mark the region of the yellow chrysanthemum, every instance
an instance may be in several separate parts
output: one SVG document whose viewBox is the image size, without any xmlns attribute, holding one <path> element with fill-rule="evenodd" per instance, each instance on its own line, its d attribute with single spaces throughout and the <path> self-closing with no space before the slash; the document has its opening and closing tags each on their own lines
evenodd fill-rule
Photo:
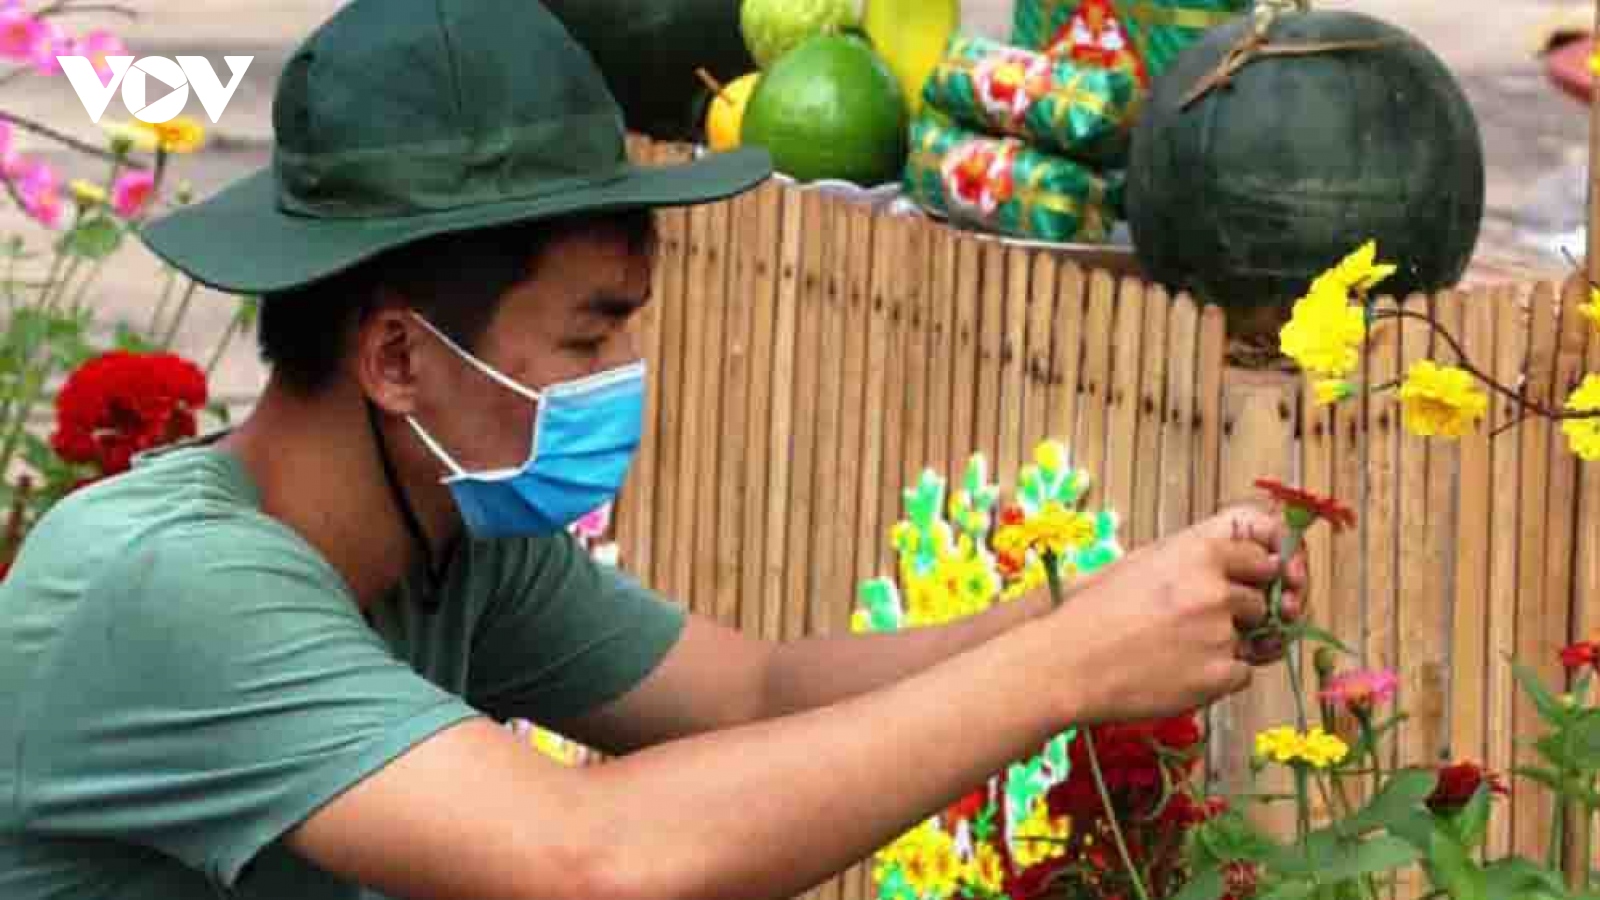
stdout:
<svg viewBox="0 0 1600 900">
<path fill-rule="evenodd" d="M 1049 552 L 1058 557 L 1064 556 L 1068 550 L 1086 547 L 1094 543 L 1096 536 L 1094 518 L 1088 514 L 1069 509 L 1060 503 L 1051 501 L 1037 515 L 1029 518 L 1023 525 L 1028 537 L 1028 543 L 1031 548 L 1042 553 Z"/>
<path fill-rule="evenodd" d="M 956 892 L 967 869 L 966 863 L 958 854 L 952 840 L 948 839 L 934 843 L 928 848 L 929 878 L 932 888 L 937 896 L 950 896 Z"/>
<path fill-rule="evenodd" d="M 852 633 L 859 634 L 867 632 L 870 626 L 870 616 L 865 610 L 857 609 L 852 612 L 850 624 L 850 629 Z"/>
<path fill-rule="evenodd" d="M 1438 365 L 1425 359 L 1413 365 L 1399 391 L 1399 398 L 1402 404 L 1404 426 L 1416 436 L 1458 438 L 1466 433 L 1477 420 L 1481 419 L 1488 409 L 1488 398 L 1478 387 L 1470 374 L 1460 368 Z"/>
<path fill-rule="evenodd" d="M 1030 807 L 1028 816 L 1016 827 L 1012 841 L 1013 847 L 1012 855 L 1018 864 L 1024 868 L 1045 860 L 1060 856 L 1065 853 L 1064 843 L 1070 834 L 1070 824 L 1065 817 L 1051 817 L 1042 799 L 1036 799 Z"/>
<path fill-rule="evenodd" d="M 1589 417 L 1563 420 L 1562 428 L 1574 453 L 1585 461 L 1600 461 L 1600 418 Z M 1600 375 L 1589 374 L 1566 402 L 1566 409 L 1571 412 L 1582 413 L 1600 412 Z"/>
<path fill-rule="evenodd" d="M 988 893 L 996 893 L 1001 890 L 1006 875 L 1003 859 L 991 844 L 983 843 L 978 845 L 975 855 L 968 861 L 966 879 Z"/>
<path fill-rule="evenodd" d="M 1360 293 L 1368 292 L 1395 273 L 1398 268 L 1394 265 L 1376 263 L 1377 249 L 1376 242 L 1370 240 L 1344 259 L 1325 276 L 1342 287 L 1346 291 Z"/>
<path fill-rule="evenodd" d="M 1359 360 L 1359 348 L 1366 335 L 1365 314 L 1363 309 L 1350 303 L 1346 292 L 1323 284 L 1296 302 L 1291 319 L 1280 332 L 1280 349 L 1311 375 L 1342 379 L 1355 369 Z"/>
<path fill-rule="evenodd" d="M 1343 401 L 1354 395 L 1355 387 L 1350 381 L 1343 379 L 1318 379 L 1313 386 L 1315 400 L 1318 405 L 1332 405 Z"/>
<path fill-rule="evenodd" d="M 1342 739 L 1326 732 L 1318 725 L 1303 734 L 1291 727 L 1279 726 L 1258 733 L 1255 740 L 1255 752 L 1258 757 L 1282 764 L 1289 765 L 1304 763 L 1316 768 L 1324 768 L 1342 761 L 1348 753 L 1348 747 Z"/>
<path fill-rule="evenodd" d="M 80 206 L 89 207 L 102 205 L 107 202 L 108 196 L 106 190 L 101 186 L 84 179 L 73 179 L 69 184 L 69 188 L 74 199 Z"/>
</svg>

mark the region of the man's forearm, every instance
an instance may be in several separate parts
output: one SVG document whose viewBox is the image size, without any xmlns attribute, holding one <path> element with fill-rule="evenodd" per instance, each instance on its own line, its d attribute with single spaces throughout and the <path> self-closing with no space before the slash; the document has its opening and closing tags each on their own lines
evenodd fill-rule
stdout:
<svg viewBox="0 0 1600 900">
<path fill-rule="evenodd" d="M 764 718 L 825 706 L 891 684 L 977 646 L 1048 610 L 1049 597 L 1041 590 L 1026 597 L 998 605 L 978 615 L 941 626 L 912 629 L 888 634 L 815 636 L 787 642 L 775 649 L 765 687 Z"/>
</svg>

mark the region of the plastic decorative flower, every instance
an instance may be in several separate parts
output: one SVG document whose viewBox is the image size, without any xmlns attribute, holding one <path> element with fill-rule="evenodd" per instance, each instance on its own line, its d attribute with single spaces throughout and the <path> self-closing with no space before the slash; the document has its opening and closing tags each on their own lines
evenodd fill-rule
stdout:
<svg viewBox="0 0 1600 900">
<path fill-rule="evenodd" d="M 1003 858 L 993 846 L 984 842 L 978 846 L 968 865 L 966 880 L 976 885 L 985 892 L 994 893 L 1001 890 L 1005 880 L 1006 872 Z"/>
<path fill-rule="evenodd" d="M 89 361 L 69 375 L 56 399 L 56 427 L 50 443 L 60 457 L 67 462 L 97 465 L 108 476 L 127 470 L 133 454 L 192 436 L 197 432 L 196 412 L 208 400 L 205 374 L 190 362 L 172 354 L 137 354 L 114 350 Z"/>
<path fill-rule="evenodd" d="M 1488 772 L 1473 762 L 1461 762 L 1441 767 L 1437 770 L 1438 778 L 1435 789 L 1425 802 L 1436 814 L 1457 810 L 1465 806 L 1484 784 L 1488 784 L 1491 793 L 1505 795 L 1509 793 L 1499 776 Z"/>
<path fill-rule="evenodd" d="M 1326 732 L 1319 726 L 1314 726 L 1304 734 L 1289 726 L 1280 726 L 1263 731 L 1255 737 L 1255 752 L 1258 757 L 1285 765 L 1303 764 L 1322 769 L 1341 762 L 1348 754 L 1349 749 L 1343 740 Z"/>
<path fill-rule="evenodd" d="M 1585 461 L 1600 461 L 1600 417 L 1569 418 L 1562 422 L 1562 429 L 1568 440 L 1573 452 Z M 1579 387 L 1568 399 L 1565 406 L 1568 411 L 1578 413 L 1600 413 L 1600 375 L 1587 374 Z"/>
<path fill-rule="evenodd" d="M 1028 816 L 1017 826 L 1013 842 L 1012 856 L 1018 865 L 1028 867 L 1045 860 L 1061 856 L 1065 853 L 1064 843 L 1070 834 L 1071 826 L 1065 817 L 1053 816 L 1045 802 L 1038 800 L 1030 807 Z"/>
<path fill-rule="evenodd" d="M 1399 679 L 1394 671 L 1387 669 L 1359 670 L 1341 674 L 1331 679 L 1318 696 L 1325 702 L 1340 705 L 1353 712 L 1364 715 L 1376 705 L 1392 699 L 1398 689 Z"/>
<path fill-rule="evenodd" d="M 1359 348 L 1367 333 L 1365 312 L 1361 307 L 1350 304 L 1346 290 L 1319 280 L 1310 293 L 1295 303 L 1291 319 L 1280 332 L 1280 349 L 1304 370 L 1314 375 L 1329 378 L 1342 378 L 1354 371 L 1359 361 Z"/>
<path fill-rule="evenodd" d="M 135 170 L 121 174 L 114 183 L 111 194 L 111 205 L 114 212 L 119 216 L 126 219 L 136 218 L 146 210 L 153 196 L 155 187 L 155 178 L 152 172 Z"/>
<path fill-rule="evenodd" d="M 1291 524 L 1307 529 L 1318 519 L 1326 520 L 1336 532 L 1355 525 L 1355 512 L 1336 498 L 1319 495 L 1299 488 L 1287 485 L 1277 480 L 1263 478 L 1256 481 L 1255 486 L 1265 492 L 1274 500 L 1282 504 L 1291 515 Z"/>
<path fill-rule="evenodd" d="M 1438 365 L 1428 360 L 1421 360 L 1413 365 L 1399 391 L 1405 427 L 1417 436 L 1457 438 L 1465 434 L 1488 410 L 1488 398 L 1477 386 L 1472 376 L 1460 368 Z"/>
</svg>

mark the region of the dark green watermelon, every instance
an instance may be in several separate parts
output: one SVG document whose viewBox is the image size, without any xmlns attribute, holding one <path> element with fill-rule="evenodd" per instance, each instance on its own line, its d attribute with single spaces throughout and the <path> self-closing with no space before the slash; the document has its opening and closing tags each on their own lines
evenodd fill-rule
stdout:
<svg viewBox="0 0 1600 900">
<path fill-rule="evenodd" d="M 739 25 L 740 0 L 542 0 L 597 62 L 624 112 L 628 128 L 661 140 L 698 139 L 708 93 L 696 75 L 696 68 L 704 68 L 717 80 L 726 82 L 757 68 L 743 43 Z"/>
<path fill-rule="evenodd" d="M 1126 204 L 1137 255 L 1148 278 L 1226 307 L 1237 322 L 1286 312 L 1314 277 L 1369 239 L 1377 240 L 1381 259 L 1402 265 L 1381 290 L 1399 295 L 1448 287 L 1460 280 L 1476 244 L 1484 211 L 1485 172 L 1482 142 L 1473 112 L 1454 77 L 1428 49 L 1404 31 L 1365 15 L 1334 10 L 1280 15 L 1269 35 L 1274 44 L 1378 40 L 1382 48 L 1258 59 L 1234 75 L 1231 86 L 1215 89 L 1184 111 L 1184 98 L 1240 39 L 1250 19 L 1220 27 L 1186 51 L 1156 83 L 1133 138 Z"/>
</svg>

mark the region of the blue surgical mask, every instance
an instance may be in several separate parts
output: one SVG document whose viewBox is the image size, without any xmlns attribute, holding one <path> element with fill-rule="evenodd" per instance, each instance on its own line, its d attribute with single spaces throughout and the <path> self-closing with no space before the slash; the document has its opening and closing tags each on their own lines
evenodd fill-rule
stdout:
<svg viewBox="0 0 1600 900">
<path fill-rule="evenodd" d="M 641 437 L 646 365 L 642 361 L 535 391 L 524 386 L 473 356 L 420 315 L 418 320 L 472 366 L 497 383 L 537 404 L 528 459 L 518 467 L 468 473 L 409 415 L 406 420 L 428 448 L 452 473 L 443 480 L 449 487 L 468 531 L 479 539 L 554 534 L 614 498 L 622 486 Z"/>
</svg>

